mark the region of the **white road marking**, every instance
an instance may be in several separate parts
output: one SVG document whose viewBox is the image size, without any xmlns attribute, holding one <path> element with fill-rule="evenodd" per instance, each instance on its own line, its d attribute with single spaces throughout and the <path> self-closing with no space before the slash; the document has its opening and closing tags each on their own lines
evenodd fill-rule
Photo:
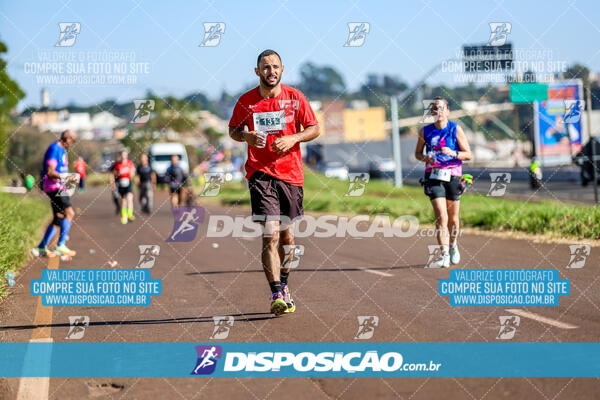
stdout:
<svg viewBox="0 0 600 400">
<path fill-rule="evenodd" d="M 50 355 L 48 354 L 46 359 L 37 361 L 44 363 L 44 367 L 47 367 L 47 376 L 43 377 L 20 377 L 19 384 L 17 395 L 17 400 L 47 400 L 49 396 L 50 374 Z M 52 343 L 51 329 L 53 310 L 53 306 L 43 306 L 41 296 L 38 298 L 33 325 L 38 325 L 38 327 L 33 329 L 29 343 L 44 342 Z M 58 269 L 60 257 L 55 257 L 48 260 L 48 269 Z M 29 347 L 25 356 L 25 362 L 34 358 L 35 360 L 35 355 L 30 354 Z M 52 245 L 57 243 L 55 238 Z"/>
<path fill-rule="evenodd" d="M 362 267 L 363 268 L 358 268 L 366 272 L 372 273 L 378 275 L 388 277 L 392 277 L 393 275 L 388 273 L 370 269 Z"/>
<path fill-rule="evenodd" d="M 529 312 L 519 309 L 506 309 L 508 312 L 527 318 L 553 326 L 563 329 L 577 329 L 578 326 L 556 320 L 549 318 L 533 313 Z"/>
<path fill-rule="evenodd" d="M 25 369 L 30 364 L 39 364 L 40 362 L 44 363 L 44 367 L 47 368 L 47 376 L 43 377 L 20 377 L 16 400 L 47 400 L 49 395 L 49 388 L 50 380 L 49 376 L 50 370 L 50 352 L 44 355 L 44 359 L 40 360 L 39 351 L 34 352 L 29 345 L 25 355 L 23 367 Z M 31 339 L 29 343 L 53 343 L 53 338 L 40 338 L 38 339 Z"/>
</svg>

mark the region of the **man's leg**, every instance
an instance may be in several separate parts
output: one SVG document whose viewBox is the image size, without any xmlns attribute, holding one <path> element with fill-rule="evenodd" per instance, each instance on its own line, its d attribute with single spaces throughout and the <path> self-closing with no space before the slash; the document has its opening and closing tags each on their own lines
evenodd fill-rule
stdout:
<svg viewBox="0 0 600 400">
<path fill-rule="evenodd" d="M 295 303 L 291 295 L 291 292 L 288 285 L 289 274 L 291 269 L 292 263 L 296 260 L 294 237 L 294 223 L 285 225 L 287 226 L 281 229 L 279 243 L 279 253 L 281 269 L 280 270 L 280 278 L 284 299 L 288 307 L 287 312 L 295 312 Z"/>
<path fill-rule="evenodd" d="M 63 214 L 58 214 L 61 219 L 60 222 L 60 232 L 59 236 L 58 243 L 55 250 L 58 254 L 66 256 L 75 256 L 76 252 L 70 249 L 66 245 L 66 243 L 75 213 L 69 202 L 68 204 L 64 209 Z"/>
<path fill-rule="evenodd" d="M 58 242 L 58 246 L 62 246 L 66 243 L 67 237 L 70 230 L 75 213 L 72 207 L 69 207 L 64 210 L 64 217 L 61 222 L 60 227 L 60 233 Z"/>
<path fill-rule="evenodd" d="M 121 189 L 119 189 L 120 198 L 121 214 L 121 222 L 122 224 L 126 224 L 128 220 L 127 215 L 127 199 L 128 193 L 124 191 Z"/>
<path fill-rule="evenodd" d="M 132 221 L 135 219 L 133 213 L 133 194 L 130 190 L 127 194 L 126 198 L 127 200 L 127 217 Z"/>
<path fill-rule="evenodd" d="M 50 223 L 47 227 L 47 228 L 41 241 L 38 246 L 38 249 L 45 249 L 49 242 L 53 238 L 57 231 L 58 226 L 57 226 L 52 223 Z"/>
<path fill-rule="evenodd" d="M 284 228 L 282 228 L 280 233 L 278 250 L 279 254 L 280 264 L 281 266 L 280 271 L 281 283 L 287 285 L 290 271 L 290 267 L 293 261 L 295 256 L 294 247 L 294 225 L 293 223 Z"/>
<path fill-rule="evenodd" d="M 178 208 L 179 202 L 179 195 L 178 191 L 174 190 L 171 194 L 171 200 L 172 208 Z"/>
<path fill-rule="evenodd" d="M 262 255 L 261 253 L 263 268 L 267 279 L 271 287 L 272 293 L 279 291 L 281 291 L 280 272 L 280 260 L 278 252 L 279 240 L 280 235 L 279 228 L 279 221 L 267 221 L 263 224 L 264 228 L 262 243 Z M 275 283 L 276 288 L 272 287 Z"/>
<path fill-rule="evenodd" d="M 264 271 L 272 293 L 271 300 L 271 312 L 276 315 L 280 315 L 284 313 L 289 309 L 284 299 L 284 295 L 281 283 L 280 270 L 281 264 L 279 254 L 279 239 L 280 235 L 279 228 L 279 221 L 265 221 L 262 244 L 262 262 Z"/>
</svg>

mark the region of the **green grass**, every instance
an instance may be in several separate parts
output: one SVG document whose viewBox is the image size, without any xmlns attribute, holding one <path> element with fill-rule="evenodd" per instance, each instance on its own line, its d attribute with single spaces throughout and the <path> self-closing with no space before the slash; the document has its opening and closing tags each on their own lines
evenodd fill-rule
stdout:
<svg viewBox="0 0 600 400">
<path fill-rule="evenodd" d="M 580 205 L 569 205 L 554 201 L 527 202 L 467 193 L 461 197 L 461 222 L 463 227 L 472 227 L 490 231 L 517 232 L 561 238 L 586 239 L 600 239 L 600 207 Z M 388 214 L 394 218 L 401 215 L 413 215 L 423 224 L 433 224 L 433 212 L 428 198 L 424 195 L 422 187 L 408 186 L 397 188 L 387 182 L 374 180 L 369 183 L 362 197 L 343 197 L 348 187 L 348 182 L 329 178 L 305 168 L 304 205 L 305 211 L 352 214 Z M 226 205 L 250 205 L 248 190 L 240 183 L 229 183 L 224 185 L 219 195 L 212 199 Z"/>
<path fill-rule="evenodd" d="M 6 292 L 7 285 L 6 272 L 17 272 L 24 264 L 29 249 L 35 246 L 40 239 L 39 235 L 50 214 L 50 210 L 47 204 L 42 198 L 30 196 L 23 198 L 23 195 L 15 195 L 0 193 L 0 299 Z"/>
</svg>

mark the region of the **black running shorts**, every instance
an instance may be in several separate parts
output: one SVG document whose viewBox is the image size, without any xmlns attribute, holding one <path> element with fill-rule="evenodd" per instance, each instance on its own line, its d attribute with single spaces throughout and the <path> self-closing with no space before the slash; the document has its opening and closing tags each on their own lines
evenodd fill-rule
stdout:
<svg viewBox="0 0 600 400">
<path fill-rule="evenodd" d="M 295 186 L 267 174 L 261 171 L 255 171 L 249 179 L 249 187 L 251 200 L 253 219 L 255 221 L 280 220 L 283 222 L 292 222 L 303 216 L 303 188 L 300 186 Z"/>
<path fill-rule="evenodd" d="M 426 195 L 428 195 L 431 200 L 442 197 L 452 201 L 456 201 L 460 200 L 460 183 L 461 177 L 457 176 L 452 176 L 450 181 L 448 182 L 437 180 L 433 180 L 429 179 L 430 174 L 428 171 L 425 175 L 424 191 Z"/>
</svg>

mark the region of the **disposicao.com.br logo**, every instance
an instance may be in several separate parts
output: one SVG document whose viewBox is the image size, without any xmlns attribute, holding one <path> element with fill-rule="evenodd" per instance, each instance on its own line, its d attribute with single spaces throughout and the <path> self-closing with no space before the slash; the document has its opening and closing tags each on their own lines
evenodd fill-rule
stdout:
<svg viewBox="0 0 600 400">
<path fill-rule="evenodd" d="M 375 350 L 365 351 L 333 352 L 328 351 L 320 352 L 274 352 L 270 351 L 260 352 L 227 352 L 220 356 L 224 359 L 222 373 L 228 375 L 233 373 L 237 376 L 244 376 L 247 372 L 254 376 L 259 376 L 263 373 L 281 372 L 285 375 L 294 376 L 335 373 L 363 373 L 368 374 L 383 373 L 413 372 L 417 371 L 428 372 L 439 372 L 442 363 L 437 363 L 432 360 L 420 363 L 405 363 L 402 354 L 395 352 L 383 352 Z"/>
</svg>

